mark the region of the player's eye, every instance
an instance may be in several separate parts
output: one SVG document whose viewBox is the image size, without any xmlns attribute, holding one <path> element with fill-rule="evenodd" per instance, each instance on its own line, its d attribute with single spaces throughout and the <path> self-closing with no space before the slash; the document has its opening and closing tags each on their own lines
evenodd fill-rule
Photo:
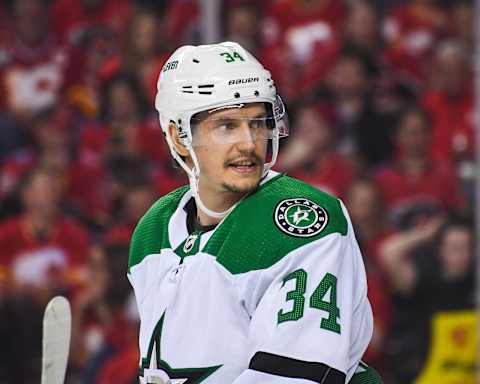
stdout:
<svg viewBox="0 0 480 384">
<path fill-rule="evenodd" d="M 222 129 L 227 130 L 232 130 L 236 128 L 237 126 L 237 125 L 231 122 L 228 122 L 221 125 L 221 127 Z"/>
<path fill-rule="evenodd" d="M 223 122 L 218 122 L 215 127 L 214 126 L 215 131 L 222 133 L 230 133 L 237 128 L 237 124 L 236 124 L 232 121 L 221 121 Z"/>
<path fill-rule="evenodd" d="M 250 121 L 250 128 L 257 129 L 263 129 L 267 127 L 266 120 L 266 118 L 255 118 Z"/>
</svg>

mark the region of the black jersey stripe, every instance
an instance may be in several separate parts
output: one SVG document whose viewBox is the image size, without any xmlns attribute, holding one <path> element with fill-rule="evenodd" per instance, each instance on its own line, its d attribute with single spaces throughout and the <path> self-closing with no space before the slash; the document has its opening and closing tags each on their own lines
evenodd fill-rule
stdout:
<svg viewBox="0 0 480 384">
<path fill-rule="evenodd" d="M 292 378 L 298 378 L 310 380 L 317 383 L 324 384 L 344 384 L 347 376 L 342 372 L 327 365 L 322 363 L 302 361 L 286 357 L 264 352 L 257 352 L 250 361 L 249 368 L 250 369 L 274 375 Z"/>
</svg>

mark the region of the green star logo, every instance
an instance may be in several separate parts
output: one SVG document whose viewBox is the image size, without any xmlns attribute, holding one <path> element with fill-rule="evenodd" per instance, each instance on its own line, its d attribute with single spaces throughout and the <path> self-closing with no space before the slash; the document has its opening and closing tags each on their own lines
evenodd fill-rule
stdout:
<svg viewBox="0 0 480 384">
<path fill-rule="evenodd" d="M 318 215 L 312 208 L 300 204 L 298 205 L 294 205 L 287 208 L 285 215 L 287 223 L 298 228 L 306 228 L 312 225 L 317 219 Z"/>
<path fill-rule="evenodd" d="M 286 199 L 277 204 L 274 216 L 277 227 L 284 232 L 290 235 L 300 237 L 309 237 L 314 236 L 322 231 L 328 223 L 328 215 L 325 209 L 310 200 L 303 198 L 295 198 L 291 199 Z"/>
<path fill-rule="evenodd" d="M 164 382 L 175 384 L 196 384 L 200 383 L 221 367 L 221 365 L 209 367 L 197 368 L 173 368 L 165 361 L 161 359 L 161 339 L 165 314 L 164 312 L 154 329 L 149 345 L 146 358 L 142 358 L 142 363 L 140 368 L 139 375 L 143 377 L 148 376 L 148 372 L 152 364 L 156 366 L 154 379 L 161 380 Z M 155 350 L 155 357 L 152 362 L 153 353 Z"/>
</svg>

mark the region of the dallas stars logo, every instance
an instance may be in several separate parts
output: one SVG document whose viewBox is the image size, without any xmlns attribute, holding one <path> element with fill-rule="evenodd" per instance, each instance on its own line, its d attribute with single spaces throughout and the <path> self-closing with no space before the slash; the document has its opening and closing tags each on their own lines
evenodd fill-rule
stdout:
<svg viewBox="0 0 480 384">
<path fill-rule="evenodd" d="M 142 363 L 140 368 L 139 375 L 145 378 L 147 383 L 192 384 L 197 384 L 203 381 L 214 372 L 222 365 L 202 368 L 186 368 L 176 369 L 171 367 L 168 363 L 161 359 L 161 339 L 165 314 L 164 312 L 154 329 L 149 345 L 146 358 L 142 358 Z"/>
<path fill-rule="evenodd" d="M 305 237 L 315 236 L 323 230 L 327 224 L 328 220 L 328 216 L 326 210 L 308 199 L 303 198 L 283 199 L 276 207 L 274 216 L 276 225 L 284 232 L 292 236 Z"/>
</svg>

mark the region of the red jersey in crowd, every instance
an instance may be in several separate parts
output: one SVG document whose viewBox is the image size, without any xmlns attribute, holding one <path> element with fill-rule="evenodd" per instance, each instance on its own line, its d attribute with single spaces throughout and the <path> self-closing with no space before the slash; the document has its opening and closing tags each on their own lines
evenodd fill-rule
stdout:
<svg viewBox="0 0 480 384">
<path fill-rule="evenodd" d="M 274 3 L 268 11 L 263 23 L 264 47 L 260 54 L 262 63 L 270 70 L 274 79 L 282 93 L 289 101 L 302 94 L 312 90 L 326 75 L 335 62 L 339 49 L 337 38 L 337 30 L 343 21 L 344 13 L 344 6 L 338 1 L 324 0 L 311 4 L 302 4 L 302 2 L 290 0 L 281 0 Z"/>
<path fill-rule="evenodd" d="M 435 160 L 443 161 L 452 161 L 460 159 L 473 159 L 475 138 L 474 131 L 474 104 L 473 91 L 470 86 L 468 89 L 457 97 L 450 96 L 443 92 L 433 90 L 426 93 L 421 101 L 429 113 L 432 121 L 432 154 Z"/>
<path fill-rule="evenodd" d="M 166 12 L 165 19 L 167 23 L 166 27 L 169 38 L 172 40 L 175 46 L 182 44 L 189 40 L 188 35 L 192 33 L 194 28 L 196 28 L 200 13 L 200 10 L 198 6 L 198 2 L 189 0 L 170 0 Z"/>
<path fill-rule="evenodd" d="M 138 373 L 138 363 L 139 359 L 138 342 L 138 334 L 137 329 L 138 325 L 127 319 L 121 314 L 117 314 L 105 331 L 107 343 L 114 349 L 115 353 L 108 359 L 105 362 L 99 371 L 96 379 L 96 383 L 101 384 L 129 384 L 136 380 Z"/>
<path fill-rule="evenodd" d="M 27 47 L 15 39 L 3 48 L 0 48 L 0 88 L 5 97 L 0 101 L 0 105 L 13 111 L 32 113 L 54 105 L 57 101 L 60 90 L 63 85 L 64 70 L 68 62 L 68 58 L 64 50 L 52 38 L 47 38 L 37 47 Z"/>
<path fill-rule="evenodd" d="M 294 49 L 299 50 L 297 54 L 301 55 L 309 50 L 312 44 L 318 40 L 322 40 L 328 35 L 333 35 L 337 29 L 342 25 L 345 13 L 345 9 L 341 1 L 329 0 L 321 0 L 314 2 L 309 1 L 287 0 L 276 0 L 269 8 L 266 13 L 263 29 L 265 44 L 270 46 L 285 42 Z"/>
<path fill-rule="evenodd" d="M 414 175 L 409 175 L 398 165 L 383 168 L 378 171 L 375 176 L 376 181 L 393 222 L 401 228 L 411 227 L 420 221 L 436 214 L 451 210 L 457 210 L 463 208 L 465 201 L 459 186 L 457 175 L 452 167 L 448 163 L 431 162 L 429 167 L 422 174 Z"/>
<path fill-rule="evenodd" d="M 103 237 L 103 242 L 106 244 L 124 244 L 128 245 L 130 243 L 131 237 L 136 226 L 136 223 L 127 223 L 123 223 L 117 224 L 113 226 L 107 230 Z"/>
<path fill-rule="evenodd" d="M 284 97 L 290 101 L 302 96 L 315 89 L 321 81 L 325 79 L 329 72 L 336 62 L 341 47 L 338 41 L 333 34 L 328 34 L 324 39 L 313 42 L 308 51 L 308 59 L 304 62 L 298 62 L 292 54 L 290 47 L 286 44 L 281 44 L 274 46 L 264 48 L 261 52 L 261 61 L 270 72 L 276 84 Z"/>
<path fill-rule="evenodd" d="M 436 42 L 448 32 L 449 28 L 449 21 L 447 12 L 444 9 L 433 4 L 429 5 L 406 4 L 396 7 L 386 19 L 384 25 L 384 34 L 388 45 L 387 48 L 386 56 L 394 68 L 405 74 L 411 75 L 414 79 L 422 81 L 424 80 L 430 65 L 429 59 Z"/>
<path fill-rule="evenodd" d="M 86 1 L 70 0 L 55 0 L 51 6 L 51 11 L 50 13 L 52 30 L 59 36 L 67 40 L 73 37 L 80 32 L 92 27 L 104 27 L 106 26 L 110 29 L 118 36 L 125 30 L 133 10 L 132 2 L 128 0 L 107 0 L 101 1 L 90 9 L 85 5 Z"/>
<path fill-rule="evenodd" d="M 339 155 L 333 152 L 328 152 L 322 159 L 322 164 L 314 165 L 313 164 L 312 169 L 295 171 L 291 173 L 291 176 L 297 178 L 310 184 L 321 190 L 339 197 L 342 198 L 353 180 L 354 175 L 354 171 L 351 165 Z"/>
<path fill-rule="evenodd" d="M 9 219 L 0 224 L 0 265 L 9 268 L 15 281 L 25 284 L 38 285 L 46 282 L 52 270 L 64 270 L 82 265 L 87 257 L 89 241 L 88 235 L 82 226 L 73 220 L 63 216 L 58 217 L 49 232 L 44 234 L 35 234 L 30 222 L 21 216 L 16 218 Z"/>
</svg>

